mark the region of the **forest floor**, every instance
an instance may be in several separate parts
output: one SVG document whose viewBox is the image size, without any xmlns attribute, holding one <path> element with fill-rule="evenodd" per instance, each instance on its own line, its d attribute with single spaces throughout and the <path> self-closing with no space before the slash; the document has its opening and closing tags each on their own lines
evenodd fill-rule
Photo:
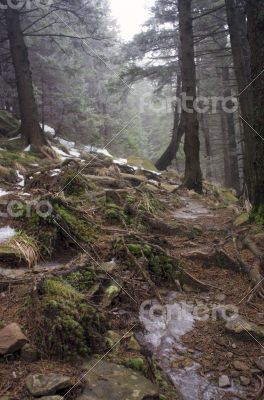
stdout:
<svg viewBox="0 0 264 400">
<path fill-rule="evenodd" d="M 179 188 L 180 180 L 177 174 L 171 171 L 160 174 L 115 163 L 103 156 L 82 155 L 80 159 L 48 161 L 38 159 L 29 154 L 18 154 L 8 149 L 1 156 L 1 166 L 5 162 L 4 168 L 17 170 L 26 179 L 23 185 L 3 179 L 1 200 L 16 201 L 15 213 L 0 222 L 0 297 L 1 329 L 15 321 L 29 340 L 26 350 L 21 348 L 0 355 L 0 400 L 34 399 L 26 383 L 28 375 L 54 373 L 67 375 L 71 382 L 56 392 L 67 399 L 93 400 L 109 398 L 109 387 L 99 394 L 96 378 L 89 379 L 97 369 L 98 377 L 101 373 L 96 360 L 102 360 L 107 370 L 121 365 L 134 371 L 138 392 L 113 393 L 111 399 L 205 399 L 263 399 L 264 328 L 262 282 L 254 284 L 253 270 L 261 271 L 262 259 L 255 250 L 263 251 L 263 229 L 249 223 L 235 196 L 229 191 L 206 183 L 204 196 Z M 38 215 L 36 205 L 47 200 L 53 209 L 49 215 Z M 83 360 L 91 360 L 92 366 L 88 372 Z M 14 235 L 4 239 L 8 230 L 14 229 Z M 114 378 L 106 375 L 109 386 Z"/>
</svg>

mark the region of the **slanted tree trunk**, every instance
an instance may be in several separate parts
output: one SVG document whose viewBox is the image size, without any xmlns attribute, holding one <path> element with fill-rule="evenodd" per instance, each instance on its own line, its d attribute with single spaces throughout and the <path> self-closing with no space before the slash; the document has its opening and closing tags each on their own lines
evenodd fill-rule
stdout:
<svg viewBox="0 0 264 400">
<path fill-rule="evenodd" d="M 243 124 L 245 147 L 244 169 L 245 181 L 250 198 L 253 199 L 254 195 L 254 159 L 255 151 L 254 140 L 252 140 L 252 131 L 248 124 L 251 119 L 253 102 L 252 101 L 252 86 L 247 87 L 250 81 L 250 51 L 247 36 L 247 23 L 245 14 L 243 11 L 243 5 L 242 0 L 225 0 L 227 16 L 232 50 L 235 72 L 238 87 L 240 107 L 243 119 Z"/>
<path fill-rule="evenodd" d="M 255 148 L 256 150 L 254 166 L 254 196 L 253 200 L 256 211 L 261 212 L 262 216 L 264 215 L 264 111 L 264 75 L 263 71 L 264 65 L 264 4 L 263 0 L 247 0 L 248 33 L 251 52 L 251 69 L 252 71 L 251 78 L 253 94 L 253 105 L 254 103 L 253 113 L 251 121 L 251 125 L 255 130 L 251 129 L 251 141 L 256 143 Z"/>
<path fill-rule="evenodd" d="M 200 164 L 200 152 L 199 129 L 197 114 L 194 108 L 194 101 L 196 98 L 196 72 L 194 56 L 194 45 L 192 21 L 191 8 L 192 0 L 178 0 L 179 16 L 179 25 L 181 49 L 182 56 L 181 63 L 182 89 L 186 96 L 190 96 L 191 100 L 187 100 L 187 106 L 188 110 L 183 108 L 182 113 L 185 135 L 184 152 L 185 150 L 185 167 L 184 186 L 198 192 L 202 192 L 202 176 Z"/>
<path fill-rule="evenodd" d="M 179 113 L 177 102 L 174 111 L 174 120 L 172 133 L 172 137 L 168 147 L 156 163 L 155 165 L 157 169 L 161 170 L 165 170 L 172 162 L 176 155 L 178 151 L 181 140 L 184 133 L 181 115 Z M 176 101 L 179 99 L 181 90 L 181 78 L 178 74 L 177 78 Z"/>
<path fill-rule="evenodd" d="M 34 150 L 38 151 L 46 142 L 44 135 L 40 127 L 36 101 L 34 95 L 32 79 L 28 54 L 28 51 L 24 39 L 21 27 L 19 11 L 8 6 L 5 12 L 5 19 L 7 28 L 11 54 L 15 72 L 16 82 L 19 102 L 21 119 L 21 128 L 22 138 L 25 146 L 31 145 Z"/>
</svg>

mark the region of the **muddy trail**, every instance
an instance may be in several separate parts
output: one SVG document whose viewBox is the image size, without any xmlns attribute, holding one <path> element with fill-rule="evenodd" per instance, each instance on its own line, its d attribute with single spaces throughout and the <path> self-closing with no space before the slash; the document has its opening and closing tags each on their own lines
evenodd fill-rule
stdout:
<svg viewBox="0 0 264 400">
<path fill-rule="evenodd" d="M 200 195 L 180 188 L 181 179 L 173 170 L 158 174 L 149 164 L 130 165 L 102 154 L 91 154 L 79 149 L 77 157 L 67 156 L 67 149 L 63 149 L 63 159 L 47 161 L 6 148 L 2 162 L 10 157 L 4 168 L 18 170 L 17 179 L 11 182 L 4 179 L 1 185 L 1 213 L 5 214 L 0 227 L 0 309 L 2 317 L 0 331 L 0 400 L 41 398 L 89 400 L 198 399 L 263 399 L 264 346 L 263 291 L 263 235 L 261 227 L 251 225 L 246 214 L 231 191 L 205 183 L 204 195 Z"/>
</svg>

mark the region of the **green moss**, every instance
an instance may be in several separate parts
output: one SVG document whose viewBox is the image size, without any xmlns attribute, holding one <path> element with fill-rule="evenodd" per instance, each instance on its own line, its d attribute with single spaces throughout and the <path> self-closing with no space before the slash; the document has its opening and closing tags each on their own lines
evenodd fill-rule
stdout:
<svg viewBox="0 0 264 400">
<path fill-rule="evenodd" d="M 142 246 L 139 244 L 128 244 L 127 246 L 129 250 L 134 256 L 138 257 L 142 256 Z"/>
<path fill-rule="evenodd" d="M 250 216 L 250 220 L 260 226 L 264 226 L 264 203 L 253 209 Z"/>
<path fill-rule="evenodd" d="M 119 222 L 123 224 L 126 224 L 127 220 L 128 222 L 127 216 L 124 211 L 123 208 L 113 203 L 107 203 L 105 212 L 105 216 L 108 221 L 113 222 Z"/>
<path fill-rule="evenodd" d="M 76 210 L 76 212 L 70 209 L 63 205 L 59 204 L 54 204 L 54 210 L 66 224 L 69 228 L 71 236 L 72 234 L 76 238 L 89 243 L 94 237 L 94 227 L 90 221 L 84 217 L 84 215 Z"/>
<path fill-rule="evenodd" d="M 79 196 L 83 195 L 88 192 L 96 190 L 96 186 L 92 183 L 84 176 L 76 169 L 72 170 L 68 169 L 64 172 L 63 181 L 62 185 L 64 189 L 64 193 L 68 196 Z"/>
<path fill-rule="evenodd" d="M 143 245 L 131 243 L 126 245 L 129 250 L 134 256 L 138 258 L 142 256 L 142 252 L 148 261 L 148 268 L 153 280 L 156 281 L 160 281 L 160 279 L 170 280 L 179 279 L 181 278 L 181 269 L 180 265 L 176 263 L 174 259 L 172 259 L 168 256 L 159 252 L 156 248 L 152 248 L 151 245 Z"/>
<path fill-rule="evenodd" d="M 131 358 L 127 360 L 125 364 L 126 364 L 126 366 L 135 370 L 139 372 L 145 373 L 146 369 L 144 359 L 142 358 Z"/>
<path fill-rule="evenodd" d="M 69 284 L 77 290 L 81 292 L 84 292 L 88 290 L 96 280 L 96 274 L 94 268 L 90 266 L 85 268 L 85 269 L 80 271 L 74 272 L 68 275 L 65 279 Z"/>
<path fill-rule="evenodd" d="M 71 358 L 77 355 L 87 355 L 91 350 L 91 339 L 94 335 L 94 331 L 98 328 L 98 319 L 94 308 L 89 305 L 85 302 L 85 297 L 66 281 L 59 278 L 51 278 L 44 281 L 38 312 L 38 323 L 34 330 L 35 340 L 36 343 L 43 353 L 52 357 L 67 358 Z"/>
</svg>

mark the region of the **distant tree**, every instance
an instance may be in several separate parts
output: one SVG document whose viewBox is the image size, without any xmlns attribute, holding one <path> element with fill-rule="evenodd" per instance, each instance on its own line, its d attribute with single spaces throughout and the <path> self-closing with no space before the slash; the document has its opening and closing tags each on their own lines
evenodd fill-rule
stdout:
<svg viewBox="0 0 264 400">
<path fill-rule="evenodd" d="M 186 158 L 185 163 L 185 167 L 184 184 L 188 189 L 192 189 L 198 192 L 202 192 L 202 176 L 200 164 L 200 152 L 199 129 L 199 125 L 196 111 L 194 108 L 194 102 L 196 98 L 196 72 L 194 56 L 194 44 L 191 7 L 192 1 L 190 0 L 178 0 L 179 14 L 179 25 L 181 48 L 181 65 L 182 89 L 187 99 L 186 103 L 188 110 L 183 108 L 182 112 L 185 135 L 184 149 Z"/>
<path fill-rule="evenodd" d="M 254 174 L 252 178 L 253 186 L 253 201 L 256 211 L 261 213 L 263 218 L 264 212 L 264 111 L 264 75 L 263 71 L 264 65 L 264 4 L 263 0 L 247 0 L 248 35 L 251 52 L 251 83 L 253 91 L 253 112 L 251 120 L 247 122 L 251 125 L 251 140 L 255 145 L 254 170 Z"/>
</svg>

